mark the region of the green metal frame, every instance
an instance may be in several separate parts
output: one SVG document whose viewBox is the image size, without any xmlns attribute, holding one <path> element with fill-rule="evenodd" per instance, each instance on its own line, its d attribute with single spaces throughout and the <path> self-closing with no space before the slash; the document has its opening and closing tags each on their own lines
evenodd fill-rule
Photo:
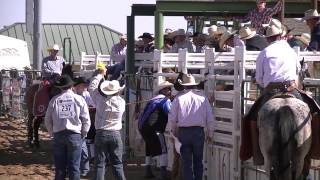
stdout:
<svg viewBox="0 0 320 180">
<path fill-rule="evenodd" d="M 235 2 L 218 2 L 214 1 L 210 2 L 178 1 L 157 1 L 156 4 L 132 4 L 132 15 L 127 17 L 127 32 L 128 36 L 127 55 L 127 68 L 126 72 L 130 74 L 135 73 L 134 62 L 134 28 L 135 16 L 155 16 L 155 48 L 160 49 L 163 45 L 163 16 L 213 16 L 223 18 L 227 17 L 242 16 L 255 7 L 255 1 Z M 312 4 L 307 2 L 285 2 L 285 17 L 303 17 L 304 10 L 310 9 L 317 5 L 317 3 Z M 270 2 L 267 6 L 272 6 L 275 2 Z"/>
</svg>

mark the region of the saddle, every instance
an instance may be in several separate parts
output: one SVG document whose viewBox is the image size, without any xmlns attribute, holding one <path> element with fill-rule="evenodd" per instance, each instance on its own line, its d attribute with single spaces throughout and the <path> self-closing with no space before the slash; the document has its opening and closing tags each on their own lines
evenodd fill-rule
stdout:
<svg viewBox="0 0 320 180">
<path fill-rule="evenodd" d="M 33 106 L 33 115 L 36 116 L 44 116 L 46 112 L 50 99 L 50 98 L 49 94 L 51 85 L 50 85 L 49 81 L 45 80 L 39 84 L 39 87 L 35 94 Z"/>
</svg>

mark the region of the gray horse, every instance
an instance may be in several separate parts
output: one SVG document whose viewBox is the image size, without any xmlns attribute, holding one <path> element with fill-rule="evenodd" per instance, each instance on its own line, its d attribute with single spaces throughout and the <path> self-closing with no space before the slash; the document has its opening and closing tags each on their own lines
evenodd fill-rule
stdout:
<svg viewBox="0 0 320 180">
<path fill-rule="evenodd" d="M 259 139 L 259 143 L 264 159 L 266 170 L 270 176 L 270 180 L 297 180 L 303 178 L 302 172 L 304 165 L 304 160 L 311 147 L 311 117 L 310 110 L 307 104 L 298 99 L 290 97 L 284 98 L 274 98 L 266 102 L 259 111 L 258 119 Z"/>
</svg>

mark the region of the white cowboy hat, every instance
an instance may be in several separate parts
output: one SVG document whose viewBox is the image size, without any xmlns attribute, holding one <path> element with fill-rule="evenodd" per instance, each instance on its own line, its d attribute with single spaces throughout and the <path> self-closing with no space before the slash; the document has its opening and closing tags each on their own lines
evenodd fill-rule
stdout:
<svg viewBox="0 0 320 180">
<path fill-rule="evenodd" d="M 239 38 L 241 39 L 245 39 L 243 40 L 248 39 L 249 39 L 255 36 L 256 35 L 256 31 L 255 30 L 250 28 L 251 27 L 241 27 L 239 31 Z"/>
<path fill-rule="evenodd" d="M 182 80 L 180 84 L 184 86 L 192 86 L 197 85 L 200 83 L 196 83 L 194 76 L 193 76 L 190 74 L 185 74 L 182 76 Z"/>
<path fill-rule="evenodd" d="M 221 37 L 220 41 L 219 42 L 219 47 L 222 48 L 223 48 L 223 46 L 227 40 L 233 36 L 235 34 L 236 34 L 237 31 L 229 32 L 231 31 L 226 31 Z"/>
<path fill-rule="evenodd" d="M 303 16 L 302 20 L 307 20 L 315 18 L 319 18 L 319 15 L 316 9 L 310 9 L 304 12 L 304 18 Z"/>
<path fill-rule="evenodd" d="M 282 35 L 283 31 L 283 30 L 280 26 L 280 28 L 274 25 L 270 25 L 272 26 L 268 26 L 266 30 L 266 34 L 265 37 L 270 37 L 278 35 Z"/>
<path fill-rule="evenodd" d="M 277 27 L 278 28 L 282 29 L 281 37 L 282 35 L 282 37 L 286 35 L 287 33 L 288 27 L 280 22 L 278 19 L 271 19 L 271 20 L 268 26 L 272 26 L 273 25 Z"/>
<path fill-rule="evenodd" d="M 58 44 L 54 44 L 53 46 L 47 49 L 48 51 L 52 50 L 56 50 L 57 51 L 61 50 Z"/>
<path fill-rule="evenodd" d="M 112 95 L 117 93 L 124 89 L 125 86 L 122 86 L 121 88 L 119 81 L 115 80 L 110 81 L 106 80 L 107 81 L 102 82 L 99 87 L 100 92 L 104 94 L 105 95 Z"/>
<path fill-rule="evenodd" d="M 306 33 L 302 33 L 301 35 L 296 37 L 296 39 L 300 40 L 302 43 L 308 46 L 310 42 L 311 38 L 310 34 Z"/>
<path fill-rule="evenodd" d="M 208 30 L 209 35 L 212 36 L 220 35 L 224 34 L 227 30 L 228 29 L 224 26 L 219 26 L 213 25 L 209 27 Z"/>
<path fill-rule="evenodd" d="M 173 84 L 167 81 L 162 81 L 164 82 L 160 82 L 154 89 L 153 92 L 155 93 L 159 93 L 159 91 L 165 88 L 169 87 L 173 87 Z"/>
</svg>

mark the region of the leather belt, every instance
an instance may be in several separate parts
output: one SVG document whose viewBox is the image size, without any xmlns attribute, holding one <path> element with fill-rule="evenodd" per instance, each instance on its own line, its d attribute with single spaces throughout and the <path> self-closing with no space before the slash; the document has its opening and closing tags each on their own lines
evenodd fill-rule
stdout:
<svg viewBox="0 0 320 180">
<path fill-rule="evenodd" d="M 293 79 L 292 81 L 276 82 L 270 82 L 264 90 L 266 91 L 270 91 L 277 90 L 285 92 L 289 92 L 293 90 L 297 87 L 295 82 Z"/>
</svg>

